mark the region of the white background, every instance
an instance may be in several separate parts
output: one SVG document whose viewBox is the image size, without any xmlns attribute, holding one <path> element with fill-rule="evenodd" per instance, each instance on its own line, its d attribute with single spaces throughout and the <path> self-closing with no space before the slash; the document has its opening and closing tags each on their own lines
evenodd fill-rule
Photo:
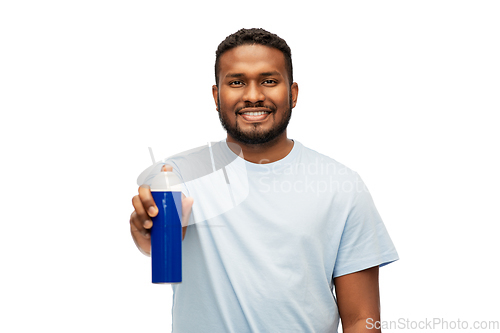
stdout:
<svg viewBox="0 0 500 333">
<path fill-rule="evenodd" d="M 367 184 L 402 259 L 380 270 L 382 320 L 441 318 L 448 321 L 500 320 L 498 276 L 499 234 L 499 184 L 500 38 L 499 1 L 384 1 L 317 2 L 265 1 L 227 2 L 101 1 L 3 1 L 0 6 L 0 93 L 2 166 L 1 223 L 0 332 L 169 332 L 171 324 L 171 287 L 150 284 L 150 261 L 136 249 L 129 232 L 130 201 L 137 191 L 136 176 L 151 163 L 147 146 L 158 147 L 159 158 L 225 138 L 211 95 L 216 46 L 228 35 L 243 27 L 262 27 L 283 37 L 292 49 L 295 81 L 299 84 L 299 97 L 287 135 L 359 172 Z"/>
</svg>

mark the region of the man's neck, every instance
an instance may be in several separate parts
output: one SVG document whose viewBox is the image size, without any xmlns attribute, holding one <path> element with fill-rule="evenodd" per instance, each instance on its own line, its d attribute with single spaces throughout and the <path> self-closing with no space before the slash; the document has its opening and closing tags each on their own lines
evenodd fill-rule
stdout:
<svg viewBox="0 0 500 333">
<path fill-rule="evenodd" d="M 235 140 L 230 136 L 228 135 L 226 141 L 238 145 L 241 149 L 243 156 L 246 161 L 258 164 L 265 164 L 274 162 L 282 159 L 288 155 L 294 146 L 294 142 L 286 137 L 286 130 L 281 136 L 270 142 L 263 144 L 248 145 Z M 234 153 L 239 154 L 230 144 L 229 147 Z"/>
</svg>

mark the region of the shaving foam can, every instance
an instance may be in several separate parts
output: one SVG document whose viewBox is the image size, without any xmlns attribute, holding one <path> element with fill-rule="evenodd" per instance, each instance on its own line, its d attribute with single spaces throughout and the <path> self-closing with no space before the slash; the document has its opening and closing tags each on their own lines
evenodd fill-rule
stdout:
<svg viewBox="0 0 500 333">
<path fill-rule="evenodd" d="M 152 218 L 153 225 L 151 229 L 151 251 L 152 273 L 152 283 L 160 284 L 163 283 L 178 283 L 182 282 L 182 226 L 181 222 L 182 212 L 182 206 L 181 187 L 179 179 L 173 172 L 160 172 L 153 180 L 150 187 L 153 198 L 158 209 L 158 215 Z"/>
</svg>

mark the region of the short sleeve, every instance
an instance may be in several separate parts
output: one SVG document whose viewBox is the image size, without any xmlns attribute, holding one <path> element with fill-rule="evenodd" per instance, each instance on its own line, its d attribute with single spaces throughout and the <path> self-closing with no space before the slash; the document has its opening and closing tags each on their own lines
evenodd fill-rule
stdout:
<svg viewBox="0 0 500 333">
<path fill-rule="evenodd" d="M 375 206 L 371 195 L 366 186 L 357 173 L 355 173 L 357 186 L 354 192 L 350 211 L 347 216 L 340 242 L 333 272 L 333 278 L 363 270 L 372 267 L 377 266 L 381 267 L 399 259 L 398 254 L 379 214 Z"/>
</svg>

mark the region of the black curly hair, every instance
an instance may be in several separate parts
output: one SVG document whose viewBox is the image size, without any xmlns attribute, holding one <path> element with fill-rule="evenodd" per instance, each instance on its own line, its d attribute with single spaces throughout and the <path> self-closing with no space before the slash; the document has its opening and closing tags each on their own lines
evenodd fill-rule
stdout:
<svg viewBox="0 0 500 333">
<path fill-rule="evenodd" d="M 216 51 L 215 74 L 216 85 L 219 86 L 219 80 L 218 76 L 219 68 L 219 63 L 221 55 L 227 51 L 239 46 L 249 44 L 258 44 L 275 48 L 279 50 L 283 53 L 285 60 L 285 65 L 286 67 L 290 86 L 293 82 L 293 71 L 291 55 L 291 50 L 285 40 L 274 34 L 260 28 L 253 28 L 251 29 L 241 29 L 234 33 L 226 37 L 226 39 L 220 43 Z"/>
</svg>

